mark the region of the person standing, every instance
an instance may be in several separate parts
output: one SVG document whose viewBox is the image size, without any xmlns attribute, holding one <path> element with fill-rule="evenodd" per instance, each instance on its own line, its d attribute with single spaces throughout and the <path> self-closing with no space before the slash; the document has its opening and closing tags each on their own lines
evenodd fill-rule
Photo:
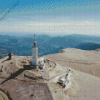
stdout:
<svg viewBox="0 0 100 100">
<path fill-rule="evenodd" d="M 8 53 L 9 58 L 7 59 L 11 60 L 11 52 Z"/>
</svg>

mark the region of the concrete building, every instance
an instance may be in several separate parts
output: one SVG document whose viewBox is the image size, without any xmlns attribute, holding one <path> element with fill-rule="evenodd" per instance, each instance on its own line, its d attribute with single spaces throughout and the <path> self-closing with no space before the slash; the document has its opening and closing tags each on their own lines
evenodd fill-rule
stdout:
<svg viewBox="0 0 100 100">
<path fill-rule="evenodd" d="M 38 63 L 38 47 L 36 47 L 36 43 L 35 36 L 34 34 L 34 44 L 32 50 L 32 65 L 37 65 Z"/>
</svg>

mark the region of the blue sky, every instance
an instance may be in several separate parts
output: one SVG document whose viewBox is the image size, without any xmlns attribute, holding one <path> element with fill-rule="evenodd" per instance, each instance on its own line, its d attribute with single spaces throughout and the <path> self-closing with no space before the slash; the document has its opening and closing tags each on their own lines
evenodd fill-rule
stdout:
<svg viewBox="0 0 100 100">
<path fill-rule="evenodd" d="M 19 0 L 19 4 L 14 7 L 13 8 L 10 12 L 6 14 L 6 15 L 0 22 L 0 32 L 3 33 L 14 33 L 14 34 L 18 33 L 22 33 L 22 34 L 26 33 L 35 34 L 33 33 L 46 34 L 54 34 L 58 35 L 77 34 L 95 35 L 99 35 L 100 37 L 100 1 L 98 0 Z M 2 18 L 9 9 L 12 8 L 13 5 L 16 4 L 17 0 L 0 0 L 0 18 Z"/>
</svg>

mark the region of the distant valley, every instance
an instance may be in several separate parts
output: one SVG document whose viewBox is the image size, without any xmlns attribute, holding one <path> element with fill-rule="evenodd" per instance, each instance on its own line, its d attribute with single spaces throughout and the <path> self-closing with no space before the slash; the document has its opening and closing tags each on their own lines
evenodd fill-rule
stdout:
<svg viewBox="0 0 100 100">
<path fill-rule="evenodd" d="M 56 53 L 65 48 L 76 48 L 86 50 L 94 50 L 100 48 L 100 37 L 95 36 L 91 36 L 74 34 L 73 35 L 59 36 L 53 37 L 46 35 L 36 35 L 36 39 L 38 48 L 39 56 L 40 56 Z M 5 35 L 0 35 L 0 58 L 7 56 L 9 52 L 11 52 L 15 55 L 22 56 L 31 56 L 32 54 L 32 48 L 34 40 L 34 35 L 18 36 L 20 37 Z"/>
</svg>

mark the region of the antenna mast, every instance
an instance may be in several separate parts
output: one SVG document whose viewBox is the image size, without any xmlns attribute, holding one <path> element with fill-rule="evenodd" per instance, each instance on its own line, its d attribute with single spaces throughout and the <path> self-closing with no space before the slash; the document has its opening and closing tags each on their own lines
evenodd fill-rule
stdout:
<svg viewBox="0 0 100 100">
<path fill-rule="evenodd" d="M 34 47 L 36 47 L 36 37 L 34 33 Z"/>
</svg>

